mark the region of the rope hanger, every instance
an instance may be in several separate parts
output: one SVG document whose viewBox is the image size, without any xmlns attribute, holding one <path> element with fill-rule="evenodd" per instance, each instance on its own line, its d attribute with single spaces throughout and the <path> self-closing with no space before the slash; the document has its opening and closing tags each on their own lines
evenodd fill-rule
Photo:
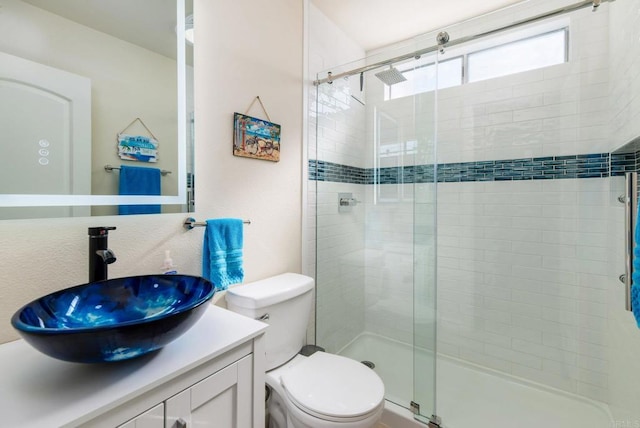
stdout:
<svg viewBox="0 0 640 428">
<path fill-rule="evenodd" d="M 255 103 L 257 101 L 258 101 L 269 122 L 273 122 L 272 121 L 264 105 L 259 96 L 256 96 L 246 110 L 244 114 L 247 115 Z"/>
<path fill-rule="evenodd" d="M 154 140 L 159 141 L 158 139 L 151 131 L 142 120 L 138 117 L 137 117 L 122 130 L 118 135 L 122 134 L 136 122 L 139 122 L 145 129 L 150 135 Z"/>
</svg>

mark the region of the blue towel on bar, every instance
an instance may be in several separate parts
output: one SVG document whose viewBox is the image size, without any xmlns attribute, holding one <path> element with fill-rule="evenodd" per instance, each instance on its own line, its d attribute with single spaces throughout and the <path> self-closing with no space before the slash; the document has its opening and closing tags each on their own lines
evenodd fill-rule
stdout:
<svg viewBox="0 0 640 428">
<path fill-rule="evenodd" d="M 640 223 L 640 203 L 637 212 L 635 229 L 634 233 L 635 239 L 635 244 L 633 250 L 632 260 L 633 268 L 631 292 L 631 300 L 632 310 L 639 328 L 640 328 Z"/>
<path fill-rule="evenodd" d="M 146 195 L 157 196 L 161 195 L 161 172 L 159 168 L 126 166 L 122 165 L 120 168 L 119 195 Z M 155 214 L 161 212 L 161 205 L 119 205 L 119 215 L 142 214 Z"/>
<path fill-rule="evenodd" d="M 206 221 L 206 228 L 204 236 L 203 253 L 203 277 L 210 280 L 216 287 L 218 291 L 227 289 L 229 285 L 243 282 L 244 277 L 243 260 L 243 221 L 239 219 L 224 218 L 226 219 L 214 219 Z"/>
</svg>

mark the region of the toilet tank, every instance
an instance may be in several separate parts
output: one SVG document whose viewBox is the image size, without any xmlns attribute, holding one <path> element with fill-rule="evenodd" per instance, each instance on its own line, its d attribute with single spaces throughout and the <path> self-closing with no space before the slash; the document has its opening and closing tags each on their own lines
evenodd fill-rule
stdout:
<svg viewBox="0 0 640 428">
<path fill-rule="evenodd" d="M 314 280 L 304 275 L 292 273 L 286 273 L 243 285 L 238 285 L 227 290 L 226 299 L 228 309 L 252 318 L 261 320 L 270 325 L 265 334 L 266 371 L 268 371 L 281 365 L 293 358 L 306 343 L 306 331 L 312 308 Z"/>
</svg>

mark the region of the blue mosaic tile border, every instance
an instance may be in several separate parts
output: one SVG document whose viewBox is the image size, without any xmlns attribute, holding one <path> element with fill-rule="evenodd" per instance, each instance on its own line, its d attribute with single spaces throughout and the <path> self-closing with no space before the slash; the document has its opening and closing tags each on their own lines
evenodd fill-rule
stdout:
<svg viewBox="0 0 640 428">
<path fill-rule="evenodd" d="M 525 180 L 583 178 L 599 178 L 609 176 L 609 153 L 592 154 L 503 160 L 438 165 L 438 182 L 475 181 L 502 181 Z"/>
<path fill-rule="evenodd" d="M 633 153 L 611 154 L 611 175 L 614 176 L 624 175 L 627 172 L 636 172 L 639 170 L 640 162 L 640 151 Z"/>
<path fill-rule="evenodd" d="M 340 182 L 358 184 L 373 184 L 372 178 L 368 176 L 370 173 L 370 169 L 361 168 L 339 164 L 323 161 L 318 161 L 310 159 L 308 163 L 309 167 L 309 180 L 318 181 Z"/>
<path fill-rule="evenodd" d="M 640 164 L 640 151 L 632 154 L 618 155 L 603 153 L 502 160 L 441 164 L 437 165 L 437 178 L 439 182 L 505 181 L 592 178 L 600 178 L 612 175 L 622 175 L 628 171 L 637 171 Z M 309 180 L 360 184 L 369 184 L 426 183 L 434 181 L 434 170 L 432 165 L 421 165 L 386 168 L 360 168 L 323 161 L 309 160 Z"/>
</svg>

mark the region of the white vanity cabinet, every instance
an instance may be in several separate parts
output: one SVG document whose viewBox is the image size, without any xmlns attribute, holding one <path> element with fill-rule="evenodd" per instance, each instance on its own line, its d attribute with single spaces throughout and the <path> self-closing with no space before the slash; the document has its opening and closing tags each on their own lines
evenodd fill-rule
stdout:
<svg viewBox="0 0 640 428">
<path fill-rule="evenodd" d="M 245 358 L 213 375 L 166 401 L 165 406 L 167 427 L 180 427 L 180 423 L 187 427 L 229 427 L 248 428 L 252 427 L 251 408 L 247 406 L 252 402 L 251 382 L 252 378 L 250 356 Z"/>
<path fill-rule="evenodd" d="M 118 428 L 165 428 L 165 414 L 164 416 L 165 407 L 164 403 L 161 403 L 149 410 L 131 420 L 124 424 L 119 426 Z"/>
<path fill-rule="evenodd" d="M 253 426 L 253 393 L 252 388 L 253 376 L 252 372 L 253 362 L 252 356 L 248 355 L 224 368 L 132 419 L 117 428 L 187 428 L 192 427 L 249 428 Z M 85 425 L 92 427 L 104 424 L 106 418 L 102 417 Z M 122 410 L 116 410 L 115 415 L 109 418 L 122 418 Z"/>
<path fill-rule="evenodd" d="M 3 416 L 2 426 L 45 428 L 61 427 L 122 428 L 167 428 L 198 427 L 247 428 L 264 426 L 264 382 L 265 362 L 263 336 L 265 324 L 212 305 L 195 325 L 182 336 L 155 354 L 116 363 L 84 365 L 59 361 L 43 355 L 21 340 L 0 345 L 0 396 L 0 412 Z"/>
</svg>

